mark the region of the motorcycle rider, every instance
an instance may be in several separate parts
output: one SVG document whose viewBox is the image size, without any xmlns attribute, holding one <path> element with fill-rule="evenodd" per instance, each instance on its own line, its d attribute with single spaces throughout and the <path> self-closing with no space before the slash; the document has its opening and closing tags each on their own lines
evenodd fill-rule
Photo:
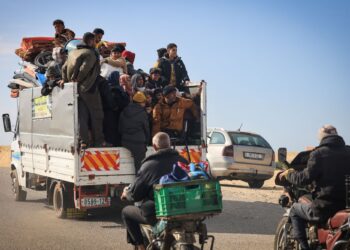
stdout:
<svg viewBox="0 0 350 250">
<path fill-rule="evenodd" d="M 188 164 L 187 160 L 180 156 L 178 152 L 171 148 L 169 135 L 163 132 L 159 132 L 153 137 L 152 142 L 153 146 L 156 152 L 143 160 L 141 167 L 136 177 L 135 182 L 125 189 L 121 197 L 122 200 L 128 200 L 142 203 L 140 207 L 130 206 L 125 207 L 122 211 L 122 218 L 127 229 L 127 238 L 128 242 L 135 246 L 136 249 L 143 250 L 145 249 L 143 238 L 140 227 L 140 224 L 146 224 L 155 225 L 157 221 L 155 214 L 155 207 L 153 193 L 153 185 L 158 183 L 161 177 L 171 172 L 174 164 L 180 161 L 186 164 Z"/>
<path fill-rule="evenodd" d="M 289 169 L 281 174 L 280 178 L 285 177 L 287 181 L 295 185 L 307 185 L 312 183 L 316 186 L 312 195 L 313 201 L 310 203 L 294 203 L 290 211 L 290 217 L 294 232 L 294 237 L 299 243 L 302 250 L 309 249 L 306 232 L 305 228 L 308 222 L 320 223 L 324 223 L 338 211 L 344 209 L 346 205 L 345 196 L 346 198 L 345 179 L 346 175 L 350 175 L 350 147 L 345 145 L 343 138 L 339 136 L 335 127 L 331 125 L 326 125 L 319 129 L 318 136 L 321 144 L 312 151 L 306 167 L 303 171 L 296 172 L 294 169 Z"/>
</svg>

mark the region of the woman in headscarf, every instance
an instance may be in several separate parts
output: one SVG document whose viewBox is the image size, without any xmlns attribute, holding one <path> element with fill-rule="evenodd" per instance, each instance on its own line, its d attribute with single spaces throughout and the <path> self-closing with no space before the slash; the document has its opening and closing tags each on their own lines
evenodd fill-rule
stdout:
<svg viewBox="0 0 350 250">
<path fill-rule="evenodd" d="M 135 73 L 131 78 L 131 83 L 133 91 L 133 93 L 135 93 L 139 91 L 141 92 L 145 92 L 145 81 L 142 75 L 138 73 Z"/>
</svg>

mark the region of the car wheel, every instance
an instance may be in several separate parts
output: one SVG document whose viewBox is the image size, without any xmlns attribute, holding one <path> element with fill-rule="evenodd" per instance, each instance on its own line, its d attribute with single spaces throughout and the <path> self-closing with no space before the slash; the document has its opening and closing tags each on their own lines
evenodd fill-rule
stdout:
<svg viewBox="0 0 350 250">
<path fill-rule="evenodd" d="M 263 187 L 262 186 L 264 185 L 264 180 L 251 180 L 253 181 L 248 181 L 248 184 L 250 188 L 254 188 L 258 189 Z"/>
</svg>

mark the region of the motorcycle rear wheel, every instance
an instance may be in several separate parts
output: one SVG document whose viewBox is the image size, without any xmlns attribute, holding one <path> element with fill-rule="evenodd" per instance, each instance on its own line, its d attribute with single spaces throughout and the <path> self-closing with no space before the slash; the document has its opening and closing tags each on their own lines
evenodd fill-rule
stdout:
<svg viewBox="0 0 350 250">
<path fill-rule="evenodd" d="M 299 246 L 298 242 L 291 237 L 292 232 L 292 228 L 289 222 L 288 223 L 289 218 L 287 217 L 283 217 L 280 221 L 277 227 L 274 240 L 274 250 L 300 250 L 300 246 Z M 289 227 L 287 229 L 287 239 L 285 239 L 285 236 L 284 231 L 285 227 Z"/>
</svg>

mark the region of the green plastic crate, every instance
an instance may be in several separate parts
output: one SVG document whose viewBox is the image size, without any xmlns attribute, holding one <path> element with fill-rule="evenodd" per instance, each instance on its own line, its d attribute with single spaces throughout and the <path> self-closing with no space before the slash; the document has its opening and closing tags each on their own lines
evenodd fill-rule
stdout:
<svg viewBox="0 0 350 250">
<path fill-rule="evenodd" d="M 169 217 L 187 214 L 215 212 L 222 212 L 222 196 L 220 184 L 218 181 L 196 180 L 197 181 L 182 182 L 167 184 L 159 184 L 154 186 L 154 195 L 157 217 Z"/>
</svg>

